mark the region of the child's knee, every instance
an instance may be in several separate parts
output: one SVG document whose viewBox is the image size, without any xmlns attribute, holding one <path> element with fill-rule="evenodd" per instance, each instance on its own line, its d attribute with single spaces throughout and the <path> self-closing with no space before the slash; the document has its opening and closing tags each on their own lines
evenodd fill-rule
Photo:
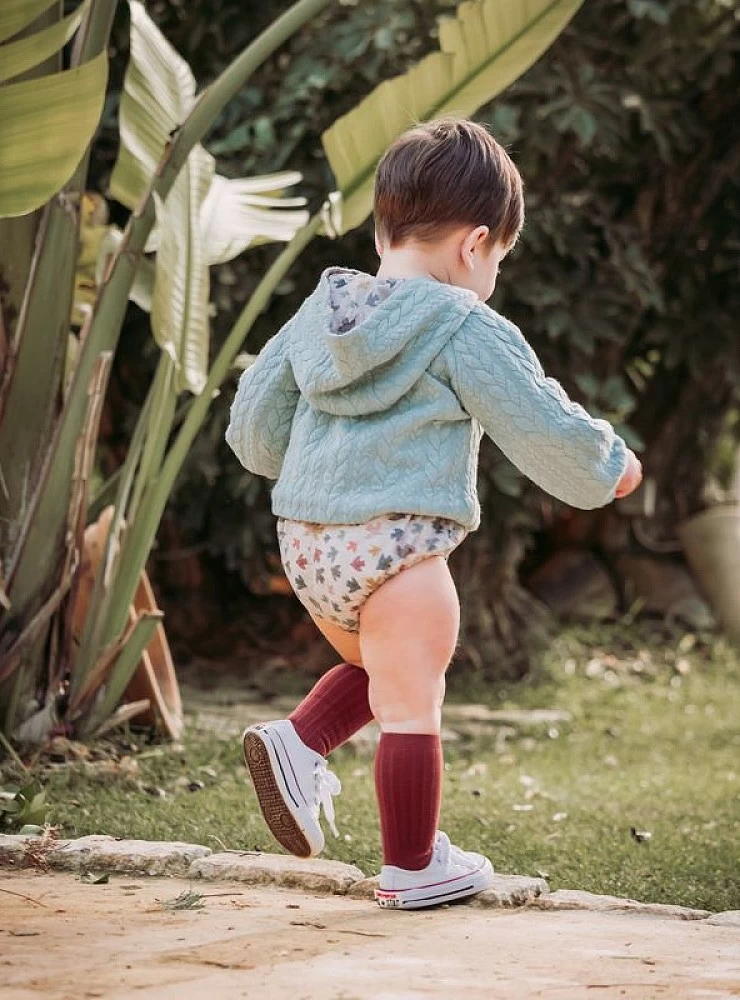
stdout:
<svg viewBox="0 0 740 1000">
<path fill-rule="evenodd" d="M 438 732 L 440 727 L 441 711 L 445 690 L 444 673 L 408 676 L 399 671 L 394 674 L 379 677 L 371 675 L 368 694 L 372 712 L 382 729 L 403 732 Z"/>
</svg>

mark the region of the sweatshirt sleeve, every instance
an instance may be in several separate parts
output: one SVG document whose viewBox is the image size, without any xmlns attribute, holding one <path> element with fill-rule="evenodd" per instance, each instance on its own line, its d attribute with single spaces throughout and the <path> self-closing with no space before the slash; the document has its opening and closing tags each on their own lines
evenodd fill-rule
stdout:
<svg viewBox="0 0 740 1000">
<path fill-rule="evenodd" d="M 278 479 L 289 440 L 293 418 L 300 394 L 288 355 L 289 329 L 291 320 L 264 347 L 253 364 L 241 375 L 230 413 L 230 421 L 226 431 L 226 440 L 244 467 L 250 472 L 272 479 Z"/>
<path fill-rule="evenodd" d="M 557 381 L 546 377 L 536 356 L 517 327 L 486 306 L 477 306 L 450 341 L 452 387 L 465 410 L 476 419 L 508 458 L 521 472 L 554 497 L 574 507 L 593 510 L 612 501 L 627 464 L 627 446 L 607 421 L 592 418 L 581 406 L 571 400 Z"/>
</svg>

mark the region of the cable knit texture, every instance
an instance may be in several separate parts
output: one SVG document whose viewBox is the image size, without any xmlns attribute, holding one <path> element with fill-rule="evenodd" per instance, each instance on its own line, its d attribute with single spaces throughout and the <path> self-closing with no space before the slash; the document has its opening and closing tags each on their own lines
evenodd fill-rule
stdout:
<svg viewBox="0 0 740 1000">
<path fill-rule="evenodd" d="M 606 421 L 595 419 L 570 399 L 556 381 L 546 378 L 539 361 L 516 326 L 478 300 L 473 292 L 426 278 L 403 279 L 349 332 L 332 333 L 332 282 L 359 274 L 336 268 L 325 271 L 317 288 L 241 377 L 225 437 L 247 470 L 277 481 L 273 493 L 273 512 L 283 518 L 326 524 L 359 524 L 385 513 L 411 513 L 447 517 L 475 530 L 481 520 L 476 485 L 480 438 L 485 430 L 519 470 L 556 498 L 575 507 L 593 509 L 611 501 L 626 467 L 627 447 Z"/>
</svg>

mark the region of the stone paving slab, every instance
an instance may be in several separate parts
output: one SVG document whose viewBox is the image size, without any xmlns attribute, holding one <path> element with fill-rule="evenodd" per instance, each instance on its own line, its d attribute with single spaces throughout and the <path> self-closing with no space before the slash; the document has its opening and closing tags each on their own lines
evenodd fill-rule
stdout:
<svg viewBox="0 0 740 1000">
<path fill-rule="evenodd" d="M 176 842 L 155 842 L 135 840 L 119 840 L 110 836 L 92 835 L 70 840 L 47 840 L 43 838 L 0 835 L 0 863 L 22 867 L 45 866 L 76 871 L 92 870 L 96 871 L 153 875 L 187 875 L 194 860 L 208 857 L 213 852 L 205 846 Z"/>
<path fill-rule="evenodd" d="M 666 904 L 642 902 L 626 898 L 597 894 L 580 890 L 563 889 L 548 893 L 543 893 L 529 903 L 533 907 L 545 910 L 594 910 L 632 912 L 685 920 L 701 920 L 710 916 L 710 911 Z"/>
<path fill-rule="evenodd" d="M 549 885 L 544 878 L 515 875 L 505 875 L 495 874 L 494 879 L 494 884 L 492 888 L 481 893 L 472 900 L 470 906 L 481 908 L 509 908 L 525 906 L 537 900 L 541 895 L 549 892 Z"/>
<path fill-rule="evenodd" d="M 194 861 L 188 872 L 189 877 L 210 880 L 230 880 L 252 885 L 269 885 L 304 889 L 309 891 L 323 893 L 345 893 L 356 883 L 364 879 L 364 874 L 354 866 L 335 861 L 314 858 L 306 860 L 294 857 L 255 852 L 224 852 Z"/>
<path fill-rule="evenodd" d="M 709 924 L 717 926 L 740 927 L 740 910 L 735 910 L 731 911 L 726 911 L 712 914 L 705 920 Z"/>
<path fill-rule="evenodd" d="M 70 841 L 63 838 L 47 843 L 42 837 L 0 834 L 0 866 L 17 867 L 34 866 L 40 860 L 46 861 L 49 854 L 69 845 Z"/>
</svg>

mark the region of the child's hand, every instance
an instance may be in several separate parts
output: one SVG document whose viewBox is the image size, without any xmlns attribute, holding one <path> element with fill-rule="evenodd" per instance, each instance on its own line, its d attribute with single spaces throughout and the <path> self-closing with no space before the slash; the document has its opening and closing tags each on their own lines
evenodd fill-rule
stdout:
<svg viewBox="0 0 740 1000">
<path fill-rule="evenodd" d="M 626 469 L 619 483 L 615 494 L 616 498 L 623 498 L 634 492 L 639 486 L 642 481 L 643 475 L 641 462 L 631 450 L 628 450 L 628 460 Z"/>
</svg>

